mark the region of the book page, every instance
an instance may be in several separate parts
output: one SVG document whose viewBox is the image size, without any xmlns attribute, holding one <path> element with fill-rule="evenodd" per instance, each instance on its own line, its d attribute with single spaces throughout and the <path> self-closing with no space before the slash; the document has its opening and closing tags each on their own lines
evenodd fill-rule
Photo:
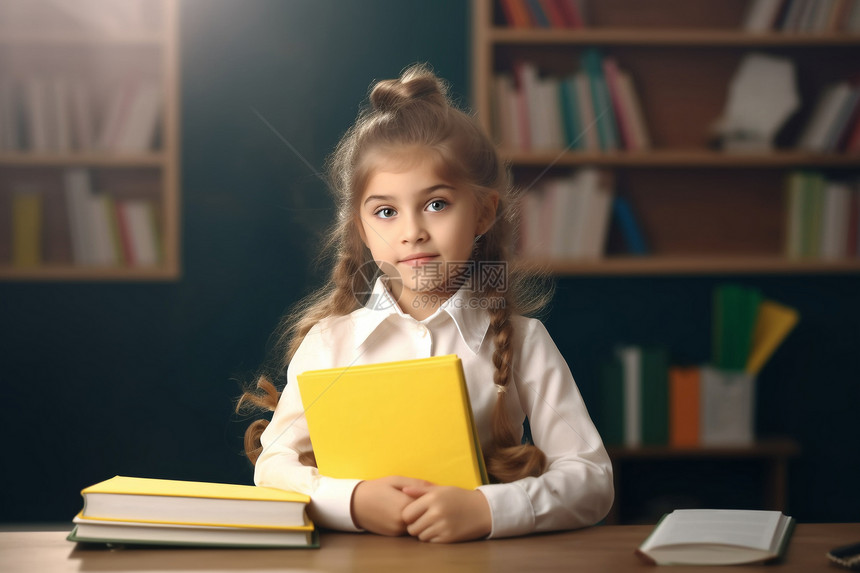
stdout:
<svg viewBox="0 0 860 573">
<path fill-rule="evenodd" d="M 768 550 L 771 546 L 773 538 L 781 516 L 779 512 L 772 511 L 734 510 L 677 510 L 665 518 L 649 543 L 650 546 L 704 543 L 734 545 Z"/>
</svg>

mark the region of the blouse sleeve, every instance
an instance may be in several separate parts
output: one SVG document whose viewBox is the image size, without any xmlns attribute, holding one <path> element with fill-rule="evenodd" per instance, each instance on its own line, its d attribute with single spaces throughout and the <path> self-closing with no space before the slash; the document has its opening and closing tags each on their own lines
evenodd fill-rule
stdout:
<svg viewBox="0 0 860 573">
<path fill-rule="evenodd" d="M 256 463 L 254 480 L 257 485 L 271 487 L 303 493 L 311 496 L 310 515 L 316 525 L 346 531 L 359 531 L 352 520 L 350 508 L 353 491 L 360 480 L 337 479 L 320 475 L 316 467 L 306 466 L 299 462 L 299 453 L 312 451 L 303 405 L 296 380 L 296 374 L 309 369 L 309 359 L 313 359 L 314 368 L 319 368 L 320 348 L 318 333 L 312 330 L 306 337 L 290 364 L 287 375 L 288 380 L 270 423 L 261 436 L 263 450 Z"/>
<path fill-rule="evenodd" d="M 493 484 L 479 487 L 489 501 L 493 518 L 491 537 L 515 536 L 533 532 L 577 528 L 595 524 L 608 513 L 614 498 L 613 474 L 610 460 L 599 435 L 590 417 L 567 364 L 541 322 L 533 319 L 524 319 L 516 325 L 519 350 L 515 356 L 513 373 L 520 404 L 529 421 L 534 442 L 547 456 L 547 468 L 542 475 L 503 484 Z"/>
</svg>

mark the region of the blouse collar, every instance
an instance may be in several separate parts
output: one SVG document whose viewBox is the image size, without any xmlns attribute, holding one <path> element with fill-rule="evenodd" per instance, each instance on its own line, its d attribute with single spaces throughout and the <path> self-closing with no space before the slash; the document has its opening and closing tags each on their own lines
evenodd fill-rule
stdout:
<svg viewBox="0 0 860 573">
<path fill-rule="evenodd" d="M 465 344 L 477 355 L 489 328 L 491 319 L 488 310 L 480 304 L 483 300 L 470 290 L 461 288 L 441 305 L 432 315 L 419 322 L 429 325 L 437 321 L 443 312 L 450 316 Z M 366 305 L 355 313 L 355 324 L 356 346 L 362 345 L 384 321 L 395 316 L 417 322 L 414 318 L 402 311 L 386 286 L 384 277 L 378 277 Z"/>
</svg>

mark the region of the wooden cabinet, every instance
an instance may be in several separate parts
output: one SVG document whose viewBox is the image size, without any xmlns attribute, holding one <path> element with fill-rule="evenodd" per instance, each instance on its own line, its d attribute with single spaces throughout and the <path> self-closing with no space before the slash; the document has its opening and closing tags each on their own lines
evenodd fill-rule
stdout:
<svg viewBox="0 0 860 573">
<path fill-rule="evenodd" d="M 493 133 L 492 113 L 495 75 L 511 72 L 518 61 L 531 61 L 543 76 L 563 76 L 579 69 L 581 53 L 592 46 L 613 57 L 632 76 L 652 142 L 650 149 L 638 151 L 501 150 L 521 188 L 528 188 L 535 180 L 589 165 L 613 172 L 616 192 L 628 198 L 649 244 L 649 255 L 632 257 L 617 249 L 596 260 L 531 258 L 520 263 L 538 265 L 557 274 L 742 273 L 820 273 L 860 271 L 860 260 L 853 256 L 832 260 L 785 256 L 788 210 L 785 179 L 798 169 L 819 171 L 827 177 L 856 181 L 860 168 L 860 156 L 841 153 L 814 153 L 796 149 L 795 142 L 823 89 L 835 81 L 855 79 L 860 71 L 860 36 L 841 32 L 807 34 L 780 32 L 749 33 L 741 27 L 749 3 L 745 0 L 690 2 L 682 0 L 585 0 L 587 27 L 575 29 L 507 27 L 500 0 L 474 0 L 472 82 L 475 110 L 487 129 Z M 724 111 L 729 84 L 744 56 L 756 52 L 789 58 L 795 66 L 802 107 L 783 127 L 775 149 L 767 151 L 721 151 L 710 145 L 711 127 Z"/>
<path fill-rule="evenodd" d="M 172 280 L 180 274 L 179 103 L 177 0 L 87 0 L 71 3 L 42 0 L 0 0 L 0 189 L 0 280 Z"/>
</svg>

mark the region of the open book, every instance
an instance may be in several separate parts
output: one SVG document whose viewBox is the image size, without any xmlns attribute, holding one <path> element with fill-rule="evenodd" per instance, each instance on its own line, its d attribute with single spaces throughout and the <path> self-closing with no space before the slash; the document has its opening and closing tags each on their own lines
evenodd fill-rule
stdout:
<svg viewBox="0 0 860 573">
<path fill-rule="evenodd" d="M 794 519 L 777 511 L 743 510 L 676 510 L 663 517 L 649 536 L 636 552 L 648 561 L 661 565 L 680 564 L 703 565 L 726 565 L 763 562 L 780 557 L 786 549 L 794 524 Z"/>
<path fill-rule="evenodd" d="M 461 361 L 456 355 L 443 356 L 304 372 L 298 375 L 298 383 L 316 461 L 321 475 L 340 478 L 371 479 L 394 475 L 423 479 L 438 485 L 448 485 L 471 489 L 488 482 L 479 440 L 475 427 Z"/>
</svg>

